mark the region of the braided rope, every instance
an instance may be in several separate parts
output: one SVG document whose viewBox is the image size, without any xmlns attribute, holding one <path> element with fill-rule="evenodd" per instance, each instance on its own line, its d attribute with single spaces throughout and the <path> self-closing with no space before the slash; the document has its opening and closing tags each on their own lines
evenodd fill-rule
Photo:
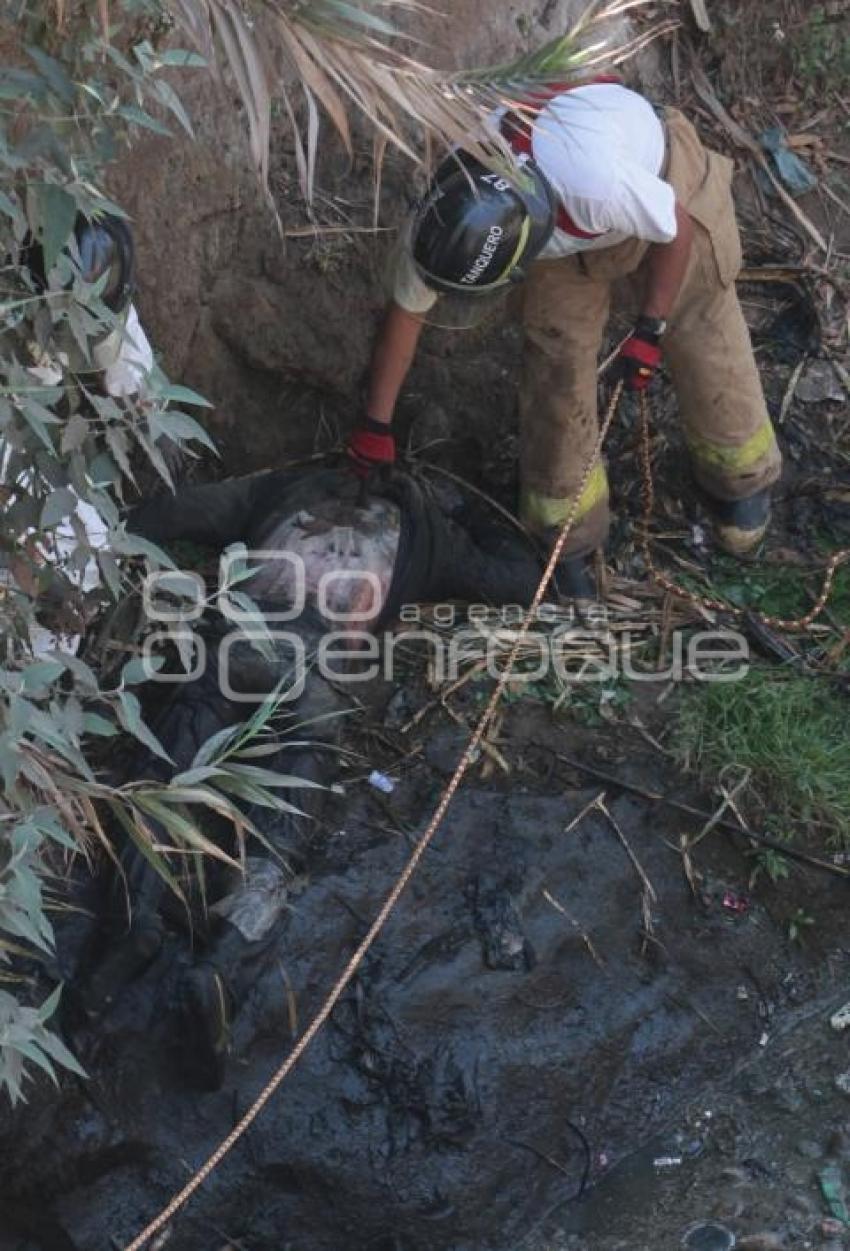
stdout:
<svg viewBox="0 0 850 1251">
<path fill-rule="evenodd" d="M 850 548 L 840 549 L 831 556 L 826 566 L 821 591 L 808 613 L 798 618 L 780 618 L 757 611 L 742 609 L 723 601 L 691 592 L 675 582 L 656 567 L 651 553 L 649 529 L 655 504 L 655 496 L 651 455 L 649 406 L 646 393 L 640 394 L 641 457 L 643 469 L 643 517 L 641 527 L 641 545 L 648 572 L 654 581 L 675 597 L 697 607 L 733 615 L 739 619 L 749 616 L 754 617 L 770 628 L 785 633 L 806 633 L 826 608 L 830 598 L 837 569 L 850 558 Z"/>
<path fill-rule="evenodd" d="M 452 800 L 471 764 L 497 709 L 511 676 L 522 645 L 536 617 L 568 537 L 574 526 L 582 496 L 602 451 L 603 444 L 616 412 L 623 386 L 622 381 L 616 386 L 591 455 L 587 463 L 560 534 L 553 548 L 539 585 L 512 647 L 506 665 L 429 822 L 397 880 L 364 937 L 333 986 L 323 1004 L 293 1049 L 234 1128 L 184 1186 L 124 1250 L 140 1251 L 188 1201 L 242 1137 L 304 1054 L 324 1025 L 387 921 L 443 821 Z"/>
<path fill-rule="evenodd" d="M 181 1189 L 124 1250 L 139 1251 L 157 1234 L 199 1189 L 254 1122 L 319 1033 L 385 925 L 441 825 L 447 811 L 471 764 L 499 705 L 524 642 L 534 622 L 569 535 L 574 527 L 581 498 L 599 458 L 622 394 L 623 382 L 617 384 L 563 527 L 549 557 L 544 573 L 512 646 L 505 667 L 426 828 L 368 930 L 302 1036 L 235 1127 Z M 650 576 L 669 593 L 698 607 L 744 616 L 744 611 L 719 600 L 698 596 L 681 587 L 656 568 L 650 552 L 649 526 L 654 508 L 654 485 L 652 472 L 648 396 L 641 392 L 641 453 L 643 468 L 643 495 L 642 548 Z M 799 619 L 781 619 L 761 613 L 753 614 L 770 627 L 788 632 L 806 631 L 827 606 L 837 568 L 850 558 L 850 547 L 836 552 L 827 564 L 822 591 L 809 613 Z"/>
</svg>

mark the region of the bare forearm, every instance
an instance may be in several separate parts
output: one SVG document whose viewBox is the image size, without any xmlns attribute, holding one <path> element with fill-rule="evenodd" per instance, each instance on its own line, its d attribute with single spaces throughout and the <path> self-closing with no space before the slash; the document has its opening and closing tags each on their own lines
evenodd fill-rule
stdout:
<svg viewBox="0 0 850 1251">
<path fill-rule="evenodd" d="M 677 237 L 669 243 L 652 245 L 648 255 L 648 281 L 642 313 L 647 316 L 666 320 L 671 315 L 684 280 L 692 249 L 695 225 L 686 210 L 678 202 L 676 207 L 677 227 Z"/>
<path fill-rule="evenodd" d="M 392 420 L 399 394 L 413 362 L 423 325 L 421 318 L 402 309 L 399 305 L 392 303 L 388 309 L 374 348 L 367 399 L 367 415 L 374 420 L 389 424 Z"/>
</svg>

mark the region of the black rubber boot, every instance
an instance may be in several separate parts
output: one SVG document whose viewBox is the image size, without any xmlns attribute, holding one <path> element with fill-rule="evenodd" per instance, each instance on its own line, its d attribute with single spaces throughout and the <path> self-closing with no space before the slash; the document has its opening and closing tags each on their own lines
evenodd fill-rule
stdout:
<svg viewBox="0 0 850 1251">
<path fill-rule="evenodd" d="M 599 599 L 598 587 L 594 567 L 594 554 L 585 552 L 579 555 L 563 554 L 557 563 L 552 581 L 551 588 L 563 602 L 573 602 L 576 606 L 592 604 Z M 550 558 L 552 551 L 560 536 L 561 531 L 559 527 L 554 527 L 539 534 L 544 562 Z"/>
<path fill-rule="evenodd" d="M 733 501 L 723 501 L 712 498 L 707 501 L 713 520 L 714 535 L 719 547 L 728 554 L 739 557 L 752 553 L 764 537 L 770 520 L 771 504 L 771 488 L 766 488 L 751 496 Z"/>
<path fill-rule="evenodd" d="M 561 599 L 572 601 L 577 604 L 592 603 L 598 599 L 598 589 L 591 556 L 561 557 L 556 567 L 553 583 Z"/>
</svg>

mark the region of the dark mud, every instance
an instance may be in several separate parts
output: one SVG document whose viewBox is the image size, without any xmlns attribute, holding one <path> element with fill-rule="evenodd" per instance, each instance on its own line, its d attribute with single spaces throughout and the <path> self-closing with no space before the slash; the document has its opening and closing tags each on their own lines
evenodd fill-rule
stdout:
<svg viewBox="0 0 850 1251">
<path fill-rule="evenodd" d="M 675 1247 L 688 1223 L 707 1214 L 703 1195 L 689 1212 L 676 1186 L 712 1160 L 725 1167 L 754 1136 L 740 1092 L 786 1048 L 794 1022 L 837 996 L 850 979 L 841 933 L 847 904 L 844 884 L 797 872 L 792 903 L 765 886 L 741 914 L 723 905 L 727 891 L 745 893 L 750 864 L 720 833 L 700 845 L 701 891 L 692 896 L 676 849 L 684 826 L 658 805 L 608 791 L 608 808 L 652 885 L 651 935 L 643 929 L 641 879 L 611 823 L 596 809 L 564 831 L 600 790 L 554 761 L 553 749 L 576 752 L 643 783 L 657 783 L 658 756 L 634 742 L 556 722 L 542 706 L 512 708 L 499 744 L 513 771 L 499 782 L 475 777 L 462 792 L 402 903 L 329 1025 L 278 1096 L 173 1228 L 167 1245 L 177 1251 L 234 1246 L 259 1251 L 553 1251 L 557 1248 Z M 437 714 L 421 723 L 422 751 L 403 757 L 385 748 L 372 762 L 400 778 L 392 797 L 378 799 L 365 783 L 352 780 L 332 823 L 300 848 L 308 876 L 274 952 L 263 962 L 237 1020 L 234 1053 L 222 1091 L 198 1095 L 187 1086 L 174 1001 L 177 980 L 189 957 L 184 936 L 175 929 L 155 965 L 127 991 L 85 1051 L 89 1083 L 65 1079 L 60 1095 L 40 1083 L 25 1111 L 4 1120 L 0 1154 L 1 1251 L 98 1251 L 124 1245 L 233 1126 L 316 1008 L 402 866 L 460 748 L 460 729 L 443 727 Z M 788 912 L 801 906 L 818 918 L 806 948 L 788 939 Z M 831 1085 L 815 1110 L 820 1121 L 842 1118 Z M 685 1159 L 662 1178 L 650 1162 L 659 1154 Z M 759 1191 L 758 1170 L 739 1183 Z M 751 1158 L 770 1156 L 771 1135 Z"/>
</svg>

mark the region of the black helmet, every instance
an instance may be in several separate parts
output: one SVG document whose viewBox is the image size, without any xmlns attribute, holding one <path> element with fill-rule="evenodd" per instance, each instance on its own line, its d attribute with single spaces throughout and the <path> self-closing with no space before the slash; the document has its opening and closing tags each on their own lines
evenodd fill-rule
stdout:
<svg viewBox="0 0 850 1251">
<path fill-rule="evenodd" d="M 552 235 L 555 224 L 555 199 L 553 190 L 533 161 L 527 159 L 510 177 L 493 171 L 467 152 L 455 151 L 437 170 L 430 189 L 414 217 L 412 242 L 413 258 L 424 281 L 437 290 L 455 292 L 488 292 L 525 276 L 525 266 L 539 254 Z"/>
<path fill-rule="evenodd" d="M 135 251 L 131 232 L 126 222 L 114 215 L 105 214 L 90 221 L 79 212 L 74 223 L 74 232 L 80 263 L 80 275 L 86 283 L 94 283 L 107 274 L 107 279 L 100 297 L 105 305 L 116 314 L 122 313 L 131 301 L 135 285 Z M 43 249 L 40 243 L 31 240 L 25 245 L 22 259 L 29 269 L 38 288 L 43 290 L 47 285 Z"/>
</svg>

